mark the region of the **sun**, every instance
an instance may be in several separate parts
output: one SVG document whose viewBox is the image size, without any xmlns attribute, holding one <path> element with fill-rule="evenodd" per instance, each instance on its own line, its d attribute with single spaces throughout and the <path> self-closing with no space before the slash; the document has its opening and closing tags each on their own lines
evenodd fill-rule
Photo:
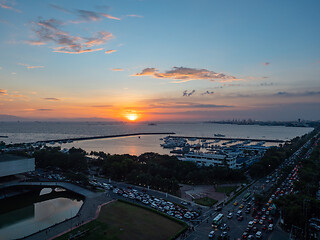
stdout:
<svg viewBox="0 0 320 240">
<path fill-rule="evenodd" d="M 126 115 L 126 118 L 131 121 L 133 121 L 137 120 L 138 116 L 138 115 L 134 113 L 129 113 L 131 114 Z"/>
</svg>

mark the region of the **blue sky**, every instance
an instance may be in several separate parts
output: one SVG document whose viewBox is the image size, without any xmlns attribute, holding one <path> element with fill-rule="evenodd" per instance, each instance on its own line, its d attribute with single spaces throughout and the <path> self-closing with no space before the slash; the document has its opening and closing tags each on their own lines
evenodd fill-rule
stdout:
<svg viewBox="0 0 320 240">
<path fill-rule="evenodd" d="M 0 51 L 0 113 L 24 117 L 61 118 L 98 117 L 112 119 L 122 119 L 134 114 L 139 120 L 208 120 L 238 118 L 251 118 L 259 120 L 269 120 L 320 119 L 320 86 L 319 82 L 320 62 L 319 1 L 300 1 L 296 0 L 270 1 L 255 0 L 231 1 L 160 0 L 72 1 L 0 0 Z"/>
</svg>

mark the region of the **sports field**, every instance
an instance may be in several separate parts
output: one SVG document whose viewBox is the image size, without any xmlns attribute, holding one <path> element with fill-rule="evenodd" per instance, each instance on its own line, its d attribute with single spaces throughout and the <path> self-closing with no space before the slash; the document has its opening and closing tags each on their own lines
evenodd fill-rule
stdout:
<svg viewBox="0 0 320 240">
<path fill-rule="evenodd" d="M 115 240 L 117 239 L 121 240 L 128 239 L 147 240 L 151 239 L 156 240 L 165 240 L 169 239 L 179 231 L 183 229 L 183 225 L 179 223 L 147 209 L 135 206 L 125 203 L 117 201 L 103 207 L 102 208 L 99 217 L 95 220 L 72 231 L 56 239 L 59 240 L 67 240 L 71 236 L 85 231 L 86 233 L 81 237 L 75 238 L 73 239 L 100 240 Z"/>
</svg>

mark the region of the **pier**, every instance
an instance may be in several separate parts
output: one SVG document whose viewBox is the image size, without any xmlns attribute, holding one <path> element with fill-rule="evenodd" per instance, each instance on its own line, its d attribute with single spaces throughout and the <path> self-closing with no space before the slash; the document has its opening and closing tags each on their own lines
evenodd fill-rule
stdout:
<svg viewBox="0 0 320 240">
<path fill-rule="evenodd" d="M 168 136 L 171 138 L 183 138 L 188 139 L 192 138 L 210 140 L 223 140 L 230 141 L 228 140 L 245 141 L 249 141 L 247 140 L 258 142 L 262 141 L 267 142 L 278 143 L 282 143 L 286 142 L 285 140 L 273 139 L 264 139 L 246 138 L 242 138 L 224 137 L 199 137 L 181 136 Z"/>
<path fill-rule="evenodd" d="M 167 135 L 176 134 L 173 132 L 150 132 L 145 133 L 135 133 L 123 134 L 111 135 L 99 136 L 85 137 L 73 138 L 61 139 L 49 140 L 37 141 L 37 143 L 41 143 L 39 142 L 46 143 L 55 142 L 55 143 L 59 142 L 63 142 L 66 143 L 69 141 L 80 141 L 87 140 L 102 139 L 113 138 L 128 137 L 133 136 L 152 135 Z"/>
</svg>

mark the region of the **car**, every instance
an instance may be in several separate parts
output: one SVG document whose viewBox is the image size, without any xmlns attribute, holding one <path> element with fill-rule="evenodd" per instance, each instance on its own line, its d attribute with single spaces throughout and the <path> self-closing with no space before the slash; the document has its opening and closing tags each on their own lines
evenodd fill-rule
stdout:
<svg viewBox="0 0 320 240">
<path fill-rule="evenodd" d="M 263 220 L 267 219 L 266 218 L 266 216 L 264 215 L 260 218 Z"/>
<path fill-rule="evenodd" d="M 227 229 L 227 225 L 225 223 L 221 225 L 220 229 L 223 230 Z"/>
<path fill-rule="evenodd" d="M 237 218 L 238 221 L 242 221 L 243 220 L 243 216 L 242 215 Z"/>
<path fill-rule="evenodd" d="M 222 209 L 222 207 L 217 207 L 216 206 L 215 211 L 221 211 Z"/>
<path fill-rule="evenodd" d="M 222 237 L 226 237 L 227 236 L 227 232 L 225 231 L 221 233 L 220 236 Z"/>
<path fill-rule="evenodd" d="M 247 239 L 249 234 L 247 233 L 249 232 L 244 232 L 242 235 L 243 240 L 244 239 Z"/>
<path fill-rule="evenodd" d="M 263 225 L 261 224 L 263 224 L 263 219 L 260 219 L 259 224 Z"/>
<path fill-rule="evenodd" d="M 231 219 L 233 217 L 233 213 L 229 213 L 227 216 L 228 219 Z"/>
<path fill-rule="evenodd" d="M 213 239 L 215 235 L 215 231 L 211 231 L 208 236 L 209 239 Z"/>
<path fill-rule="evenodd" d="M 233 203 L 234 206 L 237 206 L 238 204 L 237 200 L 236 202 Z"/>
<path fill-rule="evenodd" d="M 239 207 L 239 209 L 242 209 L 244 206 L 242 203 Z"/>
<path fill-rule="evenodd" d="M 268 229 L 267 228 L 266 225 L 262 225 L 261 229 L 264 230 Z"/>
<path fill-rule="evenodd" d="M 273 229 L 273 224 L 269 224 L 268 229 L 268 231 L 272 231 Z"/>
<path fill-rule="evenodd" d="M 259 230 L 256 234 L 256 238 L 259 239 L 263 238 L 262 237 L 262 232 L 260 231 Z"/>
<path fill-rule="evenodd" d="M 254 236 L 253 235 L 249 235 L 247 239 L 249 240 L 253 240 L 254 238 Z"/>
<path fill-rule="evenodd" d="M 257 227 L 253 227 L 252 230 L 253 232 L 257 232 L 258 231 Z"/>
<path fill-rule="evenodd" d="M 250 208 L 247 208 L 245 211 L 246 214 L 249 214 L 251 210 Z"/>
<path fill-rule="evenodd" d="M 249 229 L 250 228 L 253 227 L 254 222 L 252 221 L 251 220 L 248 224 Z"/>
</svg>

